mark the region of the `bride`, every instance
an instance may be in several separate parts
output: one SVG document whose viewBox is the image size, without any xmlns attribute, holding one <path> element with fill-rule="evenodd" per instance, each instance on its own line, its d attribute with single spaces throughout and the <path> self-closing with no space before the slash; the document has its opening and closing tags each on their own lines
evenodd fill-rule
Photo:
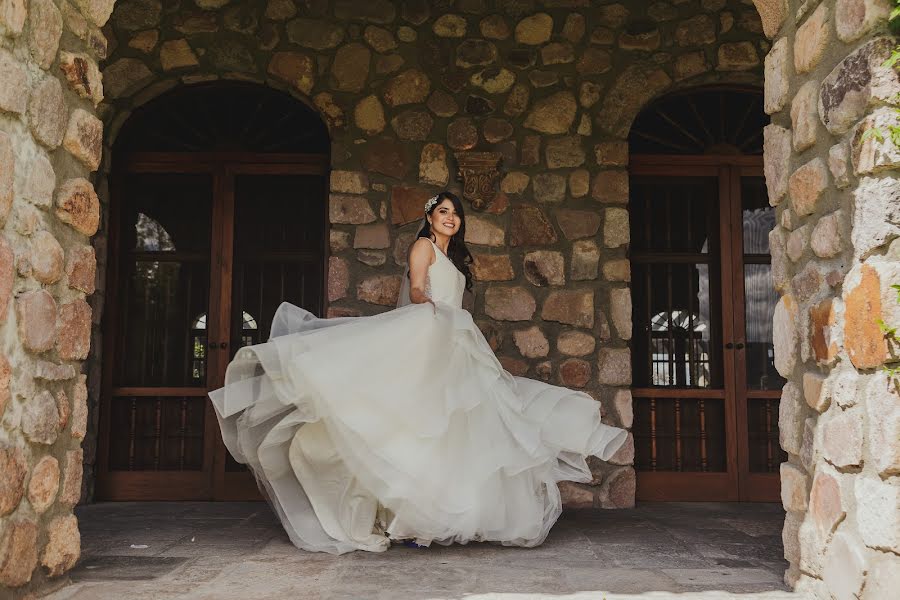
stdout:
<svg viewBox="0 0 900 600">
<path fill-rule="evenodd" d="M 505 545 L 534 546 L 541 544 L 562 511 L 557 481 L 591 481 L 586 456 L 609 459 L 625 440 L 626 431 L 600 423 L 600 405 L 586 394 L 506 373 L 468 312 L 461 308 L 464 290 L 471 285 L 463 208 L 457 196 L 444 192 L 427 201 L 422 229 L 410 250 L 409 265 L 397 309 L 376 316 L 322 319 L 286 302 L 276 312 L 269 342 L 241 349 L 227 369 L 225 387 L 210 393 L 226 446 L 237 461 L 247 463 L 294 544 L 304 550 L 342 553 L 354 550 L 385 551 L 392 541 L 413 539 L 419 545 L 494 541 Z"/>
</svg>

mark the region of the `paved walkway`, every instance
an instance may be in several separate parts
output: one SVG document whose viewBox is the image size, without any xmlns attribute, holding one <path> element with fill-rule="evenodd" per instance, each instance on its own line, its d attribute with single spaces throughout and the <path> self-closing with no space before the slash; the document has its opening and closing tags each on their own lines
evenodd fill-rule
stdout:
<svg viewBox="0 0 900 600">
<path fill-rule="evenodd" d="M 783 513 L 780 506 L 752 504 L 644 504 L 633 510 L 606 511 L 580 510 L 565 513 L 543 546 L 533 549 L 508 548 L 485 544 L 414 549 L 398 546 L 379 554 L 357 552 L 341 556 L 303 552 L 292 546 L 267 506 L 261 503 L 103 503 L 78 508 L 83 542 L 83 558 L 70 575 L 73 583 L 50 596 L 51 600 L 234 599 L 403 599 L 530 600 L 537 597 L 558 600 L 612 600 L 637 596 L 658 598 L 720 598 L 743 597 L 796 600 L 781 581 L 784 568 L 780 535 Z"/>
</svg>

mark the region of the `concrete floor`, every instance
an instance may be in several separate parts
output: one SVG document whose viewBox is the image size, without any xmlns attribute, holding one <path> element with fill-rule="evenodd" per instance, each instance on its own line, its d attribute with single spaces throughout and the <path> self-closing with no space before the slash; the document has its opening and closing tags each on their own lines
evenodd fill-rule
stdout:
<svg viewBox="0 0 900 600">
<path fill-rule="evenodd" d="M 51 595 L 52 600 L 175 599 L 243 600 L 276 598 L 309 599 L 501 599 L 611 600 L 655 591 L 646 597 L 713 598 L 742 597 L 796 599 L 781 582 L 784 569 L 780 533 L 783 516 L 781 506 L 753 504 L 645 504 L 628 511 L 566 511 L 543 546 L 532 549 L 508 548 L 486 544 L 415 549 L 396 546 L 381 554 L 357 552 L 341 556 L 303 552 L 292 546 L 268 507 L 261 503 L 103 503 L 78 508 L 83 544 L 82 560 L 71 573 L 71 584 Z"/>
</svg>

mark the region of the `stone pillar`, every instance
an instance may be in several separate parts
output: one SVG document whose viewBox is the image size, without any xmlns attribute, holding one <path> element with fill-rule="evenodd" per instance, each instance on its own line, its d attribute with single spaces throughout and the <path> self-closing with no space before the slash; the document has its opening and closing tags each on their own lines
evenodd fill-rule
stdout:
<svg viewBox="0 0 900 600">
<path fill-rule="evenodd" d="M 106 41 L 99 29 L 109 17 L 114 0 L 79 0 L 59 6 L 52 0 L 12 0 L 0 2 L 0 341 L 0 585 L 23 592 L 43 587 L 73 566 L 80 556 L 80 537 L 73 509 L 82 496 L 82 443 L 87 427 L 87 395 L 82 365 L 90 349 L 92 310 L 86 299 L 95 289 L 95 261 L 90 239 L 99 227 L 99 203 L 90 180 L 101 161 L 102 127 L 94 112 L 103 95 L 97 61 L 106 56 Z"/>
<path fill-rule="evenodd" d="M 890 285 L 900 284 L 900 149 L 892 142 L 890 127 L 897 124 L 898 72 L 884 64 L 898 42 L 888 31 L 887 17 L 892 4 L 887 0 L 825 0 L 818 2 L 756 0 L 765 30 L 774 43 L 765 63 L 766 109 L 773 121 L 765 130 L 765 167 L 770 203 L 777 208 L 779 224 L 770 236 L 775 284 L 782 296 L 775 313 L 775 363 L 788 382 L 782 396 L 779 423 L 782 447 L 789 453 L 789 461 L 782 465 L 782 498 L 787 514 L 783 537 L 789 563 L 786 582 L 819 597 L 881 599 L 896 597 L 900 568 L 900 404 L 897 377 L 885 373 L 884 366 L 896 366 L 898 348 L 879 327 L 880 320 L 891 327 L 900 325 L 898 294 Z"/>
</svg>

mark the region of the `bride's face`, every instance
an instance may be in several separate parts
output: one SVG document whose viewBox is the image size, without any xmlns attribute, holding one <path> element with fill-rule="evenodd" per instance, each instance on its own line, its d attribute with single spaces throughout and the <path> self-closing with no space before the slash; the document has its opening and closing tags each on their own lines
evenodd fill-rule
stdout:
<svg viewBox="0 0 900 600">
<path fill-rule="evenodd" d="M 431 229 L 434 233 L 446 236 L 451 237 L 458 232 L 461 224 L 461 219 L 454 207 L 452 202 L 448 199 L 444 199 L 433 211 L 428 217 Z"/>
</svg>

